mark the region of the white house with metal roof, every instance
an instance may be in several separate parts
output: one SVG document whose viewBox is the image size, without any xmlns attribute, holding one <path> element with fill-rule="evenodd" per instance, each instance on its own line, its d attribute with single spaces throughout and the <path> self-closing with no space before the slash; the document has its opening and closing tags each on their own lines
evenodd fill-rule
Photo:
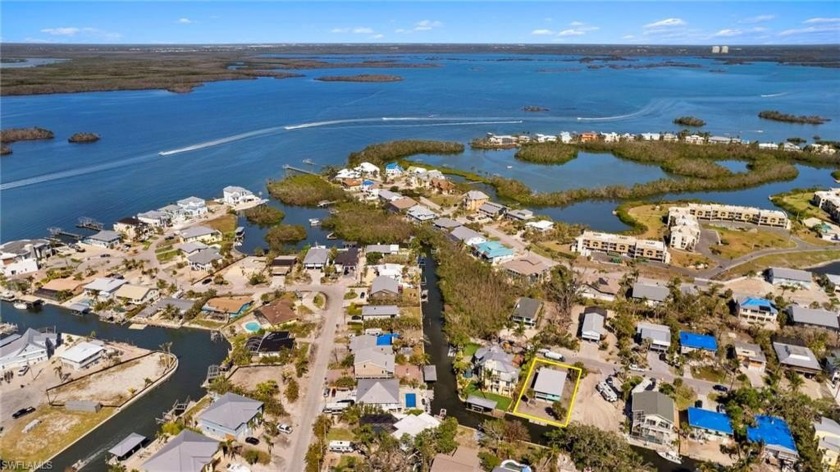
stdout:
<svg viewBox="0 0 840 472">
<path fill-rule="evenodd" d="M 29 327 L 22 335 L 18 334 L 12 334 L 0 340 L 0 371 L 11 369 L 34 364 L 47 360 L 52 355 L 60 340 L 60 338 L 54 333 L 43 333 Z"/>
<path fill-rule="evenodd" d="M 192 196 L 175 202 L 179 210 L 180 214 L 187 218 L 196 218 L 205 215 L 208 211 L 205 200 Z"/>
<path fill-rule="evenodd" d="M 767 270 L 767 280 L 774 285 L 781 286 L 797 287 L 806 288 L 810 288 L 812 284 L 812 273 L 803 270 L 779 267 L 772 267 Z"/>
<path fill-rule="evenodd" d="M 85 237 L 82 241 L 82 243 L 93 246 L 108 249 L 112 249 L 120 244 L 122 237 L 119 232 L 108 230 L 102 230 L 95 234 Z"/>
<path fill-rule="evenodd" d="M 179 231 L 179 235 L 184 243 L 197 242 L 208 243 L 212 243 L 220 241 L 222 237 L 221 232 L 215 229 L 200 225 L 189 227 Z"/>
<path fill-rule="evenodd" d="M 669 327 L 664 325 L 642 322 L 637 325 L 636 330 L 640 343 L 646 341 L 646 340 L 650 342 L 650 349 L 657 351 L 667 351 L 671 344 L 671 331 Z"/>
<path fill-rule="evenodd" d="M 581 337 L 582 339 L 594 342 L 600 342 L 604 334 L 604 322 L 606 317 L 605 315 L 594 310 L 591 311 L 587 310 L 584 314 L 583 320 L 581 324 Z M 606 309 L 602 311 L 606 314 Z"/>
<path fill-rule="evenodd" d="M 104 277 L 102 278 L 98 278 L 86 285 L 84 287 L 85 294 L 90 297 L 93 297 L 105 300 L 111 299 L 117 290 L 123 285 L 127 283 L 124 279 L 120 279 L 108 277 Z"/>
<path fill-rule="evenodd" d="M 58 354 L 58 357 L 63 365 L 73 368 L 75 370 L 80 370 L 86 368 L 100 359 L 105 349 L 101 343 L 88 342 L 86 341 L 77 344 Z"/>
<path fill-rule="evenodd" d="M 209 437 L 221 440 L 233 439 L 240 440 L 252 435 L 254 424 L 259 421 L 263 412 L 263 403 L 253 399 L 233 393 L 228 392 L 217 399 L 203 412 L 197 418 L 198 426 L 202 433 Z"/>
<path fill-rule="evenodd" d="M 329 263 L 329 251 L 327 248 L 319 246 L 313 246 L 308 251 L 304 258 L 303 263 L 304 268 L 309 269 L 319 269 L 323 270 Z"/>
<path fill-rule="evenodd" d="M 192 431 L 187 428 L 168 442 L 141 466 L 141 471 L 146 472 L 212 472 L 214 463 L 222 456 L 218 441 Z"/>
<path fill-rule="evenodd" d="M 230 205 L 239 205 L 239 204 L 251 202 L 259 200 L 251 191 L 239 186 L 228 186 L 223 188 L 223 202 Z"/>
<path fill-rule="evenodd" d="M 124 284 L 118 288 L 114 294 L 115 298 L 125 303 L 137 305 L 153 301 L 159 297 L 159 291 L 156 287 L 152 287 L 129 284 Z"/>
</svg>

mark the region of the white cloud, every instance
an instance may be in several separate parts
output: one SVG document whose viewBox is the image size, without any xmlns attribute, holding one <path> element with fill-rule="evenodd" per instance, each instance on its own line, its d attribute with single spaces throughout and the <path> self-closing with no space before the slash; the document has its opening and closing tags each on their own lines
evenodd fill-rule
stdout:
<svg viewBox="0 0 840 472">
<path fill-rule="evenodd" d="M 679 26 L 683 26 L 687 24 L 685 21 L 679 18 L 668 18 L 644 25 L 644 28 L 649 29 L 668 27 Z"/>
<path fill-rule="evenodd" d="M 400 34 L 409 32 L 408 30 L 401 28 L 394 30 L 395 33 Z"/>
<path fill-rule="evenodd" d="M 372 36 L 371 35 L 371 39 L 380 39 L 384 38 L 384 35 L 382 34 L 376 34 Z"/>
<path fill-rule="evenodd" d="M 331 33 L 346 33 L 350 32 L 350 28 L 333 28 L 331 31 Z"/>
<path fill-rule="evenodd" d="M 745 18 L 739 21 L 739 23 L 744 24 L 752 24 L 764 22 L 772 20 L 776 18 L 776 15 L 770 14 L 762 14 L 764 15 L 759 15 L 752 17 Z"/>
<path fill-rule="evenodd" d="M 840 33 L 840 23 L 836 23 L 832 24 L 825 24 L 821 26 L 811 26 L 803 28 L 792 29 L 784 30 L 777 35 L 785 37 L 783 36 L 805 35 L 825 33 Z"/>
<path fill-rule="evenodd" d="M 532 35 L 553 35 L 554 33 L 552 30 L 548 29 L 536 29 L 531 32 Z"/>
<path fill-rule="evenodd" d="M 177 19 L 177 23 L 182 24 L 191 24 L 194 22 L 188 18 L 184 17 Z"/>
<path fill-rule="evenodd" d="M 561 31 L 557 33 L 557 36 L 561 37 L 574 36 L 580 36 L 585 34 L 584 32 L 577 29 L 567 29 Z"/>
<path fill-rule="evenodd" d="M 624 36 L 621 38 L 627 40 L 631 39 L 634 39 L 635 37 L 635 35 L 629 34 Z"/>
<path fill-rule="evenodd" d="M 415 31 L 427 31 L 444 26 L 442 22 L 434 20 L 422 20 L 417 23 L 414 28 Z"/>
<path fill-rule="evenodd" d="M 807 24 L 830 23 L 840 23 L 840 18 L 831 18 L 818 17 L 814 18 L 811 18 L 807 20 L 806 19 L 803 23 Z"/>
<path fill-rule="evenodd" d="M 583 22 L 577 21 L 572 21 L 569 25 L 574 27 L 577 26 L 583 26 L 584 24 Z"/>
<path fill-rule="evenodd" d="M 374 32 L 372 28 L 366 27 L 357 27 L 352 30 L 352 33 L 357 34 L 373 34 Z"/>
<path fill-rule="evenodd" d="M 567 29 L 561 31 L 557 33 L 557 36 L 562 37 L 577 36 L 581 36 L 591 31 L 595 31 L 599 29 L 599 27 L 589 26 L 584 23 L 575 21 L 569 24 L 575 27 Z"/>
<path fill-rule="evenodd" d="M 717 37 L 728 37 L 739 36 L 745 33 L 741 30 L 737 29 L 724 29 L 717 32 L 712 36 Z"/>
<path fill-rule="evenodd" d="M 57 36 L 69 38 L 92 38 L 108 40 L 112 40 L 119 39 L 122 35 L 118 33 L 110 32 L 95 28 L 87 27 L 59 27 L 55 28 L 45 28 L 40 30 L 40 32 L 53 36 Z"/>
<path fill-rule="evenodd" d="M 46 28 L 41 30 L 41 32 L 55 36 L 74 36 L 81 32 L 81 28 L 73 27 L 59 27 L 57 28 Z"/>
</svg>

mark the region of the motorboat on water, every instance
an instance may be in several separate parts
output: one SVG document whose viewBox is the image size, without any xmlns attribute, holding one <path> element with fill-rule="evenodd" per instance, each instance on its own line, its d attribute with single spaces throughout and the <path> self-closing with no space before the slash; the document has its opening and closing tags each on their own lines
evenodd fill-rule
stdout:
<svg viewBox="0 0 840 472">
<path fill-rule="evenodd" d="M 314 218 L 310 218 L 309 221 L 310 226 L 320 226 L 321 222 L 320 219 Z"/>
<path fill-rule="evenodd" d="M 665 451 L 657 451 L 657 454 L 661 457 L 671 462 L 678 464 L 682 464 L 682 458 L 675 451 L 671 450 Z"/>
<path fill-rule="evenodd" d="M 29 307 L 25 301 L 18 299 L 17 299 L 12 302 L 14 308 L 21 310 L 25 310 Z"/>
</svg>

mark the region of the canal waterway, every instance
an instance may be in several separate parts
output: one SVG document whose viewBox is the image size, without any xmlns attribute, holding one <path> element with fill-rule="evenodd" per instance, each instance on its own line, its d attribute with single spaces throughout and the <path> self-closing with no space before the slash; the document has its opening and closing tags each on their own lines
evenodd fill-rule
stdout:
<svg viewBox="0 0 840 472">
<path fill-rule="evenodd" d="M 427 255 L 425 267 L 423 271 L 428 291 L 428 300 L 422 306 L 424 333 L 426 340 L 426 351 L 437 370 L 437 382 L 433 384 L 434 396 L 432 403 L 432 412 L 436 414 L 443 408 L 448 416 L 455 417 L 461 425 L 477 428 L 485 421 L 492 417 L 467 410 L 457 395 L 457 383 L 452 364 L 452 359 L 448 357 L 449 345 L 443 332 L 443 301 L 441 292 L 438 287 L 438 281 L 433 258 Z M 677 465 L 663 459 L 651 450 L 633 446 L 637 453 L 647 462 L 653 465 L 661 472 L 685 472 L 695 470 L 696 462 L 683 456 L 683 465 Z M 506 419 L 522 422 L 527 428 L 534 443 L 545 444 L 544 434 L 549 431 L 550 427 L 537 425 L 507 414 Z"/>
<path fill-rule="evenodd" d="M 97 339 L 130 343 L 139 347 L 156 350 L 166 343 L 171 343 L 171 352 L 179 358 L 179 367 L 171 378 L 122 410 L 94 431 L 77 442 L 55 458 L 51 465 L 51 470 L 64 470 L 79 460 L 89 459 L 90 463 L 84 468 L 85 472 L 107 472 L 105 452 L 132 432 L 136 432 L 153 439 L 159 428 L 154 418 L 159 417 L 177 401 L 186 399 L 199 400 L 205 392 L 201 385 L 205 380 L 208 366 L 221 363 L 226 356 L 229 346 L 226 340 L 211 341 L 209 331 L 192 329 L 168 329 L 157 327 L 147 327 L 142 330 L 130 330 L 127 325 L 117 325 L 100 321 L 95 315 L 77 316 L 62 308 L 46 305 L 38 312 L 17 310 L 10 303 L 0 302 L 0 318 L 5 322 L 17 324 L 20 334 L 28 328 L 56 327 L 57 332 L 75 335 L 89 335 L 95 332 Z"/>
</svg>

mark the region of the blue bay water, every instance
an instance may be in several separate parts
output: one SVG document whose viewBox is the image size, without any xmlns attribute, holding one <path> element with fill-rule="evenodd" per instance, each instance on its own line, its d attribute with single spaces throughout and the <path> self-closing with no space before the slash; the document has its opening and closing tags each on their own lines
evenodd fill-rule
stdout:
<svg viewBox="0 0 840 472">
<path fill-rule="evenodd" d="M 305 72 L 306 78 L 281 80 L 269 79 L 209 83 L 186 95 L 159 91 L 106 92 L 1 98 L 0 117 L 2 128 L 40 126 L 55 131 L 55 141 L 12 144 L 14 154 L 0 159 L 0 239 L 5 240 L 43 235 L 49 226 L 72 227 L 79 216 L 89 216 L 108 223 L 125 216 L 161 206 L 186 196 L 217 197 L 225 185 L 239 185 L 262 192 L 267 179 L 281 177 L 283 164 L 298 165 L 306 158 L 321 164 L 342 164 L 350 152 L 379 141 L 410 138 L 468 141 L 488 133 L 583 131 L 645 132 L 674 130 L 673 117 L 691 114 L 705 119 L 712 134 L 732 134 L 748 140 L 777 141 L 794 136 L 840 139 L 840 78 L 832 70 L 765 63 L 726 65 L 703 59 L 679 59 L 699 64 L 701 68 L 592 69 L 562 56 L 513 57 L 521 60 L 497 61 L 511 56 L 477 55 L 436 55 L 437 61 L 421 56 L 388 56 L 399 61 L 435 63 L 441 67 L 406 69 L 328 69 Z M 643 182 L 663 177 L 661 169 L 622 161 L 603 155 L 584 155 L 562 166 L 547 167 L 515 162 L 511 152 L 470 153 L 445 159 L 427 155 L 428 162 L 450 159 L 453 166 L 518 177 L 538 191 Z M 739 191 L 711 193 L 713 199 L 768 207 L 767 195 L 789 188 L 832 183 L 828 171 L 801 167 L 798 180 Z M 540 213 L 604 230 L 621 229 L 622 225 L 610 214 L 613 202 L 587 202 L 561 209 L 540 209 Z M 833 121 L 818 127 L 759 121 L 757 112 L 766 109 L 831 117 Z M 391 73 L 405 77 L 401 83 L 321 83 L 313 77 L 352 73 Z M 100 133 L 102 140 L 89 145 L 67 144 L 66 138 L 79 130 Z M 302 224 L 313 215 L 311 211 L 289 212 L 289 221 Z M 550 108 L 544 113 L 523 112 L 527 104 Z M 159 152 L 186 148 L 195 149 L 162 157 Z M 663 57 L 627 63 L 662 62 Z M 376 55 L 334 60 L 366 60 Z"/>
</svg>

